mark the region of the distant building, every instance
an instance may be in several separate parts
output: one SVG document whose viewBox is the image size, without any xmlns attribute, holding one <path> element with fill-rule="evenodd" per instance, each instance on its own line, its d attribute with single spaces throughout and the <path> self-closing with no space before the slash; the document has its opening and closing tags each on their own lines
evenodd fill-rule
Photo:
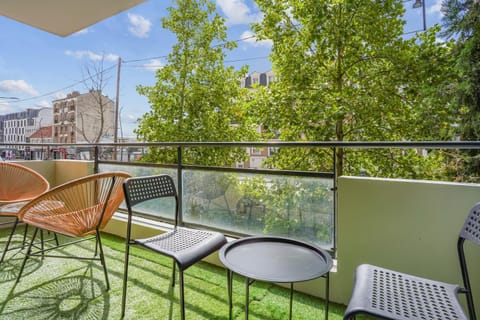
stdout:
<svg viewBox="0 0 480 320">
<path fill-rule="evenodd" d="M 40 128 L 30 136 L 30 143 L 34 144 L 39 143 L 52 143 L 53 141 L 52 132 L 53 132 L 51 124 L 50 126 L 42 127 Z"/>
<path fill-rule="evenodd" d="M 243 168 L 262 168 L 264 161 L 275 152 L 275 148 L 263 148 L 247 147 L 246 149 L 248 156 L 247 161 L 243 162 L 236 163 L 236 167 Z M 248 88 L 252 89 L 258 86 L 263 86 L 268 87 L 272 83 L 276 81 L 275 74 L 272 70 L 263 73 L 259 72 L 254 72 L 244 78 L 240 79 L 240 86 L 243 88 Z M 259 125 L 257 128 L 259 134 L 261 134 L 263 129 L 262 125 Z M 269 141 L 278 141 L 274 139 Z"/>
<path fill-rule="evenodd" d="M 256 72 L 256 71 L 252 73 L 246 77 L 241 79 L 240 82 L 240 86 L 243 88 L 252 88 L 256 85 L 264 86 L 268 86 L 277 79 L 275 79 L 275 74 L 274 72 L 270 70 L 270 71 L 264 73 Z"/>
<path fill-rule="evenodd" d="M 99 134 L 101 139 L 108 137 L 113 137 L 114 131 L 114 103 L 109 97 L 104 95 L 99 91 L 92 90 L 87 93 L 81 94 L 76 91 L 72 92 L 62 99 L 53 100 L 53 143 L 77 143 L 81 142 L 88 143 L 95 143 Z"/>
<path fill-rule="evenodd" d="M 16 153 L 15 150 L 21 151 L 21 154 L 25 148 L 24 146 L 8 146 L 9 143 L 28 143 L 30 136 L 42 126 L 47 126 L 52 124 L 52 108 L 45 108 L 37 109 L 29 108 L 25 111 L 13 113 L 0 116 L 0 143 L 4 145 L 3 149 Z"/>
<path fill-rule="evenodd" d="M 42 127 L 40 128 L 30 136 L 30 143 L 35 144 L 47 144 L 53 142 L 53 129 L 51 125 L 50 126 Z M 30 155 L 27 155 L 26 158 L 30 157 L 30 159 L 47 159 L 50 152 L 50 147 L 36 146 L 31 146 L 29 152 L 30 150 Z"/>
</svg>

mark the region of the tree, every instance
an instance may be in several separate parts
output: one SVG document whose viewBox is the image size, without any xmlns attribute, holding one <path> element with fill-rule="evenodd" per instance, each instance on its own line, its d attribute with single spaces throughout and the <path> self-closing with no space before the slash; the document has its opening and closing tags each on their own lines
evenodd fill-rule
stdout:
<svg viewBox="0 0 480 320">
<path fill-rule="evenodd" d="M 444 35 L 456 40 L 454 51 L 456 58 L 455 69 L 458 76 L 458 81 L 452 83 L 456 88 L 455 100 L 454 102 L 462 116 L 459 134 L 462 140 L 471 141 L 476 141 L 480 140 L 480 17 L 480 2 L 475 0 L 445 0 L 442 4 L 442 10 L 444 14 L 443 22 L 446 28 Z M 469 150 L 462 153 L 463 161 L 460 161 L 460 170 L 467 180 L 479 181 L 480 177 L 480 152 L 477 150 Z"/>
<path fill-rule="evenodd" d="M 280 131 L 280 138 L 285 140 L 350 141 L 367 141 L 449 139 L 451 134 L 450 124 L 452 113 L 445 101 L 447 95 L 432 91 L 447 80 L 449 75 L 449 44 L 436 42 L 437 27 L 408 40 L 402 37 L 404 24 L 402 17 L 404 10 L 402 1 L 396 0 L 377 1 L 361 0 L 333 1 L 301 0 L 257 0 L 258 4 L 265 16 L 261 23 L 254 24 L 253 28 L 259 39 L 271 39 L 273 43 L 271 59 L 278 81 L 268 88 L 257 90 L 256 116 L 268 131 Z M 424 177 L 426 172 L 439 173 L 431 167 L 433 159 L 402 150 L 366 150 L 360 154 L 353 150 L 347 155 L 345 150 L 338 148 L 335 155 L 338 173 L 358 174 L 363 167 L 372 175 L 379 173 L 385 176 Z M 320 170 L 331 169 L 332 155 L 327 152 L 313 150 L 292 152 L 279 150 L 271 165 L 279 167 L 293 166 L 309 170 Z M 428 170 L 410 170 L 402 164 L 403 159 L 412 159 L 428 166 Z M 308 157 L 302 152 L 309 152 Z"/>
<path fill-rule="evenodd" d="M 80 96 L 85 107 L 77 110 L 76 129 L 77 134 L 81 136 L 83 140 L 91 144 L 99 143 L 104 136 L 113 135 L 113 124 L 114 110 L 113 101 L 104 95 L 104 90 L 110 79 L 104 67 L 104 55 L 97 63 L 92 63 L 84 65 L 82 73 L 83 75 L 83 83 L 89 94 Z"/>
<path fill-rule="evenodd" d="M 162 26 L 176 35 L 177 41 L 167 59 L 167 64 L 156 72 L 157 83 L 153 86 L 138 86 L 138 92 L 147 97 L 151 106 L 151 111 L 143 115 L 135 132 L 139 139 L 145 141 L 232 141 L 251 140 L 255 135 L 255 126 L 244 116 L 241 104 L 237 103 L 244 95 L 239 85 L 239 79 L 247 72 L 246 68 L 236 72 L 232 67 L 224 67 L 225 50 L 231 50 L 236 46 L 236 42 L 226 41 L 226 29 L 223 18 L 215 13 L 215 4 L 207 0 L 176 0 L 176 7 L 169 7 L 169 16 L 162 19 Z M 184 161 L 198 164 L 221 165 L 229 165 L 244 158 L 246 153 L 243 149 L 211 148 L 207 149 L 187 148 L 183 156 Z M 151 161 L 177 162 L 176 150 L 150 149 L 144 160 Z"/>
</svg>

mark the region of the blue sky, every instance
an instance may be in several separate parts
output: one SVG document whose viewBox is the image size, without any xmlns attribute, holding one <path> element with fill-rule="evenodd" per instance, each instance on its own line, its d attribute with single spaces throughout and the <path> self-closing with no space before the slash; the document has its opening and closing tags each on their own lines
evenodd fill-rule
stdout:
<svg viewBox="0 0 480 320">
<path fill-rule="evenodd" d="M 149 105 L 145 98 L 137 94 L 135 88 L 137 84 L 151 85 L 155 83 L 155 69 L 165 63 L 164 57 L 168 55 L 175 40 L 172 34 L 162 28 L 160 19 L 167 15 L 167 8 L 172 1 L 160 0 L 149 0 L 142 4 L 65 38 L 44 32 L 4 17 L 0 17 L 0 97 L 16 97 L 20 100 L 0 99 L 0 114 L 3 114 L 51 105 L 51 101 L 63 97 L 74 90 L 85 92 L 87 87 L 80 82 L 84 77 L 84 67 L 90 63 L 97 63 L 103 54 L 105 58 L 104 67 L 110 69 L 106 74 L 110 79 L 104 92 L 114 100 L 116 93 L 117 58 L 122 57 L 119 103 L 121 112 L 121 123 L 123 136 L 131 136 L 136 123 L 136 119 L 149 110 Z M 238 40 L 238 48 L 228 53 L 226 63 L 237 67 L 248 64 L 250 72 L 255 71 L 265 72 L 271 68 L 268 56 L 271 46 L 270 42 L 256 42 L 250 28 L 250 23 L 261 19 L 261 14 L 252 0 L 216 0 L 217 10 L 226 19 L 229 40 Z M 414 0 L 404 2 L 407 9 L 405 33 L 413 32 L 423 29 L 422 9 L 411 9 Z M 441 0 L 426 0 L 426 15 L 427 27 L 440 22 L 441 17 L 440 8 Z"/>
</svg>

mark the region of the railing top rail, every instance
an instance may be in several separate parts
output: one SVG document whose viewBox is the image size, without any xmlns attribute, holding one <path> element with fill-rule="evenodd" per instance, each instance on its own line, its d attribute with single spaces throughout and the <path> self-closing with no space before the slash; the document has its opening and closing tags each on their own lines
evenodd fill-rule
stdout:
<svg viewBox="0 0 480 320">
<path fill-rule="evenodd" d="M 101 147 L 193 147 L 308 147 L 331 148 L 417 148 L 440 149 L 480 149 L 480 141 L 291 141 L 287 142 L 283 141 L 275 141 L 263 142 L 253 141 L 251 142 L 136 142 L 114 143 L 77 143 L 73 144 L 63 143 L 5 143 L 0 146 L 23 146 L 78 147 L 98 146 Z"/>
</svg>

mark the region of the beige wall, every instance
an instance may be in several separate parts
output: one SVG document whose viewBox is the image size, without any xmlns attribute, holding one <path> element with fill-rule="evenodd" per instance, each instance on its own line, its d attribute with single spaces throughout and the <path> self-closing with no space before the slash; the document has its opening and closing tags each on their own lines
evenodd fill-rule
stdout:
<svg viewBox="0 0 480 320">
<path fill-rule="evenodd" d="M 77 178 L 79 178 L 93 173 L 94 165 L 92 161 L 66 160 L 37 160 L 31 161 L 17 162 L 28 167 L 29 167 L 43 175 L 50 183 L 50 186 L 53 187 Z"/>
</svg>

